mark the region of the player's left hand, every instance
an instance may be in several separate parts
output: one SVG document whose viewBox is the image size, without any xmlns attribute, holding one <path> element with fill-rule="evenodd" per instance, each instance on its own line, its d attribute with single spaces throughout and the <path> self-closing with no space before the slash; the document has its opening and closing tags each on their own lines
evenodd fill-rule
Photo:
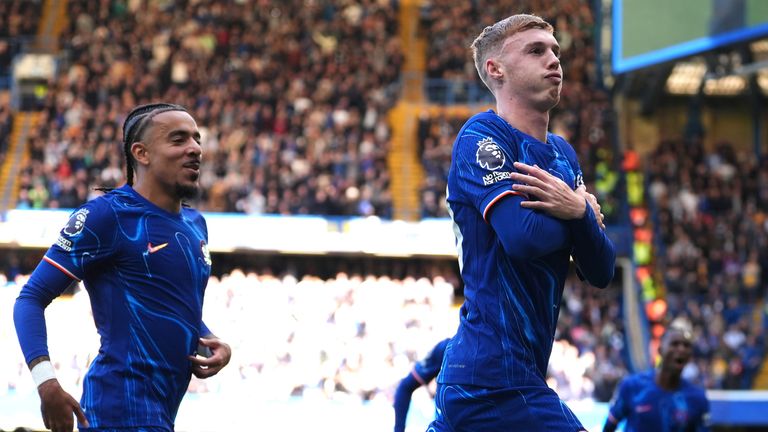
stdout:
<svg viewBox="0 0 768 432">
<path fill-rule="evenodd" d="M 513 190 L 537 197 L 538 201 L 528 200 L 522 202 L 520 206 L 531 209 L 543 211 L 551 216 L 564 220 L 584 218 L 587 203 L 585 198 L 575 191 L 563 181 L 537 166 L 533 166 L 515 161 L 514 166 L 517 172 L 511 172 L 511 179 L 521 183 L 512 184 Z"/>
<path fill-rule="evenodd" d="M 210 349 L 211 355 L 206 358 L 195 356 L 188 356 L 192 364 L 192 373 L 198 378 L 204 379 L 215 375 L 229 363 L 231 356 L 231 350 L 230 346 L 219 339 L 215 338 L 200 338 L 199 344 Z"/>
<path fill-rule="evenodd" d="M 580 185 L 575 191 L 585 198 L 592 209 L 595 216 L 597 222 L 601 229 L 605 230 L 604 215 L 601 211 L 601 207 L 595 195 L 588 192 L 585 185 Z"/>
</svg>

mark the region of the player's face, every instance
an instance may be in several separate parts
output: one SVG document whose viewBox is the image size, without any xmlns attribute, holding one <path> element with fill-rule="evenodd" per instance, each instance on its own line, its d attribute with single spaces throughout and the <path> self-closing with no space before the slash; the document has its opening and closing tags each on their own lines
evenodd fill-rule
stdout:
<svg viewBox="0 0 768 432">
<path fill-rule="evenodd" d="M 674 331 L 665 337 L 661 350 L 662 360 L 664 367 L 678 373 L 681 373 L 686 364 L 691 360 L 692 354 L 692 347 L 691 336 L 687 332 L 681 331 Z"/>
<path fill-rule="evenodd" d="M 502 70 L 504 83 L 501 97 L 521 97 L 527 99 L 537 109 L 543 111 L 549 111 L 559 102 L 563 79 L 563 73 L 559 58 L 560 54 L 560 48 L 554 36 L 546 30 L 540 29 L 530 29 L 514 34 L 505 41 L 498 59 Z"/>
<path fill-rule="evenodd" d="M 156 115 L 153 119 L 153 124 L 148 132 L 149 138 L 147 148 L 150 159 L 148 169 L 151 176 L 158 182 L 160 187 L 175 195 L 177 199 L 194 198 L 199 194 L 199 181 L 202 150 L 200 143 L 200 133 L 195 121 L 188 113 L 181 111 L 169 111 Z"/>
</svg>

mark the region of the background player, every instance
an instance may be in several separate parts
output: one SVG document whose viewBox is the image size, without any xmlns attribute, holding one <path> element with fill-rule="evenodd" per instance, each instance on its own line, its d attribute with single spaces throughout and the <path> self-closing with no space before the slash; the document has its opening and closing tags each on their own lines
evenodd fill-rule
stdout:
<svg viewBox="0 0 768 432">
<path fill-rule="evenodd" d="M 163 103 L 136 107 L 127 117 L 123 126 L 123 141 L 127 164 L 127 184 L 87 203 L 75 211 L 56 242 L 47 252 L 20 293 L 13 311 L 20 345 L 38 388 L 44 425 L 55 431 L 72 431 L 74 413 L 82 430 L 125 428 L 153 431 L 173 431 L 175 417 L 192 374 L 204 378 L 214 375 L 228 363 L 231 355 L 230 347 L 212 335 L 202 320 L 202 305 L 211 265 L 205 221 L 200 213 L 183 205 L 182 200 L 197 196 L 201 160 L 200 133 L 192 116 L 181 106 Z M 101 347 L 84 380 L 81 406 L 57 382 L 48 354 L 44 308 L 72 284 L 82 280 L 89 294 L 95 322 L 101 341 Z M 209 358 L 196 358 L 197 351 L 205 353 Z"/>
<path fill-rule="evenodd" d="M 406 423 L 407 415 L 410 406 L 412 394 L 415 390 L 421 386 L 426 386 L 439 375 L 445 349 L 450 339 L 446 338 L 436 344 L 426 357 L 414 364 L 412 369 L 409 374 L 400 381 L 396 390 L 394 398 L 395 420 L 394 432 L 404 432 Z"/>
<path fill-rule="evenodd" d="M 659 352 L 661 359 L 657 369 L 630 375 L 622 381 L 616 391 L 603 432 L 613 432 L 622 420 L 627 419 L 626 432 L 643 431 L 674 432 L 690 431 L 701 432 L 708 431 L 709 404 L 704 390 L 693 385 L 681 377 L 683 369 L 692 358 L 692 336 L 690 330 L 674 326 L 667 329 L 662 337 Z"/>
</svg>

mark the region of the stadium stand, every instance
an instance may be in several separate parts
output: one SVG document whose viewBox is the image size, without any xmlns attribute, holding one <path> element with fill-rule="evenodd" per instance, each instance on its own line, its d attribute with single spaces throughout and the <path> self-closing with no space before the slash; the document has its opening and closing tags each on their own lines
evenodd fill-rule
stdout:
<svg viewBox="0 0 768 432">
<path fill-rule="evenodd" d="M 72 19 L 59 38 L 68 64 L 62 68 L 44 108 L 44 126 L 33 140 L 46 150 L 36 153 L 24 171 L 29 180 L 20 187 L 20 206 L 63 207 L 86 200 L 95 186 L 114 186 L 123 180 L 117 132 L 127 106 L 152 100 L 171 99 L 190 108 L 204 129 L 203 145 L 208 162 L 201 177 L 205 192 L 198 206 L 204 210 L 248 213 L 392 216 L 386 153 L 391 135 L 384 114 L 396 94 L 401 55 L 398 47 L 396 14 L 393 9 L 376 2 L 306 6 L 299 2 L 281 2 L 269 8 L 255 7 L 255 2 L 228 2 L 188 3 L 182 12 L 173 4 L 152 3 L 153 19 L 136 20 L 136 11 L 130 8 L 111 8 L 109 2 L 70 1 L 68 14 Z M 367 73 L 352 73 L 351 66 Z"/>
<path fill-rule="evenodd" d="M 8 90 L 10 86 L 10 79 L 14 56 L 22 51 L 36 32 L 39 18 L 40 0 L 34 0 L 26 1 L 18 0 L 0 2 L 0 166 L 4 162 L 6 153 L 8 149 L 12 123 L 12 116 L 10 110 L 10 94 Z"/>
<path fill-rule="evenodd" d="M 36 34 L 40 17 L 39 12 L 41 9 L 41 0 L 10 0 L 0 3 L 0 38 L 5 44 L 0 51 L 4 59 L 9 61 L 0 62 L 0 67 L 6 67 L 10 65 L 10 61 L 14 55 L 25 41 L 24 39 Z"/>
<path fill-rule="evenodd" d="M 656 247 L 656 267 L 662 276 L 669 316 L 686 318 L 694 324 L 696 362 L 689 365 L 688 376 L 708 388 L 725 389 L 751 389 L 762 363 L 765 351 L 763 310 L 768 276 L 762 269 L 768 268 L 768 256 L 765 252 L 768 239 L 764 226 L 768 200 L 763 181 L 768 175 L 768 165 L 725 142 L 712 151 L 705 151 L 700 139 L 673 139 L 662 141 L 646 162 L 648 191 L 654 211 Z"/>
</svg>

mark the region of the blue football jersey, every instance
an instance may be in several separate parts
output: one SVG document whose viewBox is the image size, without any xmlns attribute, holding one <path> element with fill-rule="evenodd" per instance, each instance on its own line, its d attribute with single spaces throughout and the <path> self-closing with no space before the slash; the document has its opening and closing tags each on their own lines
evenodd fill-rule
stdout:
<svg viewBox="0 0 768 432">
<path fill-rule="evenodd" d="M 625 431 L 630 432 L 646 431 L 667 432 L 701 432 L 708 431 L 709 404 L 704 390 L 693 385 L 683 379 L 679 388 L 674 391 L 668 391 L 661 388 L 655 382 L 655 370 L 631 375 L 622 381 L 614 396 L 609 413 L 612 422 L 617 423 L 624 419 L 627 420 Z"/>
<path fill-rule="evenodd" d="M 448 345 L 438 382 L 492 387 L 545 386 L 545 376 L 552 347 L 564 284 L 568 272 L 572 240 L 564 239 L 562 248 L 537 258 L 515 260 L 507 254 L 488 220 L 490 208 L 503 197 L 515 194 L 510 176 L 515 161 L 538 166 L 556 176 L 575 189 L 583 183 L 581 170 L 574 150 L 562 137 L 548 133 L 546 144 L 513 127 L 492 110 L 471 117 L 461 129 L 454 143 L 451 166 L 448 174 L 447 197 L 449 213 L 453 221 L 460 269 L 464 284 L 465 301 L 460 311 L 460 326 Z M 511 225 L 522 221 L 509 220 Z"/>
<path fill-rule="evenodd" d="M 154 426 L 172 429 L 176 414 L 191 377 L 191 364 L 188 356 L 196 351 L 198 340 L 205 328 L 202 319 L 203 297 L 210 273 L 211 260 L 207 245 L 207 229 L 202 214 L 184 206 L 179 214 L 170 213 L 154 205 L 128 186 L 123 186 L 87 203 L 75 211 L 54 245 L 46 253 L 44 260 L 75 279 L 82 280 L 89 294 L 95 322 L 101 341 L 99 353 L 85 376 L 81 404 L 91 427 L 121 427 Z"/>
</svg>

